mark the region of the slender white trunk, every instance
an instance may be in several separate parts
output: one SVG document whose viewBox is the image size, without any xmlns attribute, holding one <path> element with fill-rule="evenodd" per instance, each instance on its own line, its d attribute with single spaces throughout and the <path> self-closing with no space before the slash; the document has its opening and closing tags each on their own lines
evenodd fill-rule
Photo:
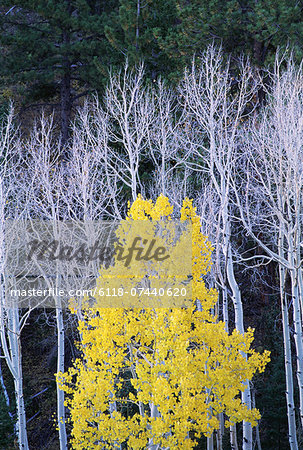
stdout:
<svg viewBox="0 0 303 450">
<path fill-rule="evenodd" d="M 137 197 L 137 185 L 136 174 L 132 172 L 132 187 L 131 185 L 132 193 L 132 197 L 133 201 L 135 201 Z"/>
<path fill-rule="evenodd" d="M 28 450 L 28 444 L 26 422 L 26 417 L 23 390 L 23 376 L 22 371 L 21 348 L 20 336 L 19 315 L 19 311 L 17 307 L 7 309 L 8 323 L 8 328 L 9 354 L 6 356 L 6 360 L 10 359 L 11 364 L 13 371 L 12 376 L 13 374 L 17 413 L 17 421 L 16 428 L 18 439 L 19 449 Z"/>
<path fill-rule="evenodd" d="M 299 291 L 300 306 L 301 310 L 301 320 L 303 324 L 303 276 L 302 269 L 301 267 L 298 271 L 298 275 Z"/>
<path fill-rule="evenodd" d="M 286 401 L 287 405 L 288 427 L 290 450 L 298 450 L 298 446 L 296 432 L 296 425 L 295 410 L 294 397 L 293 380 L 292 363 L 291 350 L 290 335 L 289 324 L 288 309 L 287 300 L 285 292 L 285 285 L 286 269 L 279 264 L 280 286 L 280 296 L 281 302 L 284 348 L 285 369 L 286 383 Z"/>
<path fill-rule="evenodd" d="M 220 413 L 219 416 L 219 428 L 217 431 L 216 436 L 216 440 L 217 450 L 223 450 L 223 443 L 224 425 L 224 417 L 223 413 Z"/>
<path fill-rule="evenodd" d="M 150 402 L 149 404 L 150 408 L 150 417 L 153 418 L 160 417 L 160 414 L 157 407 L 154 403 Z M 148 443 L 148 450 L 160 450 L 160 445 L 158 444 L 154 444 L 153 439 L 151 438 Z"/>
<path fill-rule="evenodd" d="M 164 195 L 166 195 L 166 191 L 165 187 L 166 183 L 165 184 L 166 179 L 165 174 L 165 158 L 163 154 L 162 156 L 161 173 L 161 193 Z"/>
<path fill-rule="evenodd" d="M 57 334 L 58 332 L 57 341 L 57 372 L 61 372 L 63 373 L 65 369 L 64 366 L 65 353 L 64 352 L 64 334 L 63 311 L 59 299 L 56 299 L 56 312 Z M 67 440 L 65 422 L 64 391 L 60 389 L 58 382 L 56 386 L 57 390 L 57 417 L 59 433 L 60 450 L 67 450 Z"/>
<path fill-rule="evenodd" d="M 293 315 L 294 333 L 294 337 L 296 352 L 296 371 L 299 396 L 299 406 L 301 426 L 303 430 L 303 339 L 302 322 L 299 279 L 300 263 L 300 245 L 301 243 L 300 228 L 299 206 L 297 201 L 296 204 L 296 217 L 294 223 L 292 223 L 292 212 L 290 206 L 290 201 L 288 201 L 288 217 L 290 225 L 286 237 L 288 248 L 288 261 L 290 266 L 291 290 Z"/>
<path fill-rule="evenodd" d="M 228 298 L 227 287 L 225 284 L 222 290 L 222 302 L 223 316 L 223 320 L 225 324 L 225 330 L 228 334 L 229 330 L 229 323 L 228 304 Z"/>
<path fill-rule="evenodd" d="M 228 292 L 227 287 L 225 282 L 222 290 L 223 304 L 223 318 L 225 325 L 225 330 L 228 334 L 229 332 L 229 325 L 228 304 Z M 236 423 L 235 425 L 231 425 L 229 429 L 230 431 L 230 442 L 231 450 L 238 450 L 237 438 Z M 222 437 L 224 433 L 223 431 L 222 435 Z"/>
<path fill-rule="evenodd" d="M 224 212 L 222 217 L 224 226 L 224 239 L 223 250 L 226 260 L 226 270 L 228 282 L 232 291 L 232 298 L 235 314 L 235 328 L 242 334 L 244 334 L 244 327 L 243 310 L 240 290 L 234 274 L 234 267 L 230 243 L 230 223 L 227 215 L 227 211 Z M 243 450 L 252 450 L 252 427 L 249 422 L 243 421 L 243 437 L 242 446 Z M 245 384 L 246 388 L 245 391 L 241 393 L 242 402 L 247 405 L 248 409 L 251 409 L 251 399 L 250 386 L 247 380 Z"/>
<path fill-rule="evenodd" d="M 207 450 L 214 450 L 214 444 L 213 433 L 211 436 L 207 438 Z"/>
<path fill-rule="evenodd" d="M 296 269 L 290 271 L 292 287 L 293 318 L 294 328 L 294 339 L 296 348 L 297 364 L 297 370 L 296 372 L 298 385 L 299 397 L 300 416 L 302 428 L 303 430 L 303 339 L 300 301 L 299 297 L 300 295 L 298 281 L 298 274 Z"/>
<path fill-rule="evenodd" d="M 230 287 L 232 291 L 232 299 L 234 307 L 235 315 L 235 326 L 238 331 L 242 334 L 244 334 L 243 308 L 242 306 L 241 293 L 238 284 L 235 278 L 233 262 L 232 254 L 230 245 L 230 241 L 225 244 L 225 251 L 227 259 L 226 264 L 227 276 Z"/>
<path fill-rule="evenodd" d="M 18 440 L 20 449 L 27 450 L 29 449 L 28 444 L 26 424 L 26 418 L 24 401 L 23 390 L 23 385 L 22 374 L 19 379 L 14 380 L 15 391 L 16 395 L 17 412 L 18 416 L 17 425 Z"/>
<path fill-rule="evenodd" d="M 230 438 L 231 450 L 238 450 L 237 436 L 236 425 L 237 424 L 230 426 Z"/>
</svg>

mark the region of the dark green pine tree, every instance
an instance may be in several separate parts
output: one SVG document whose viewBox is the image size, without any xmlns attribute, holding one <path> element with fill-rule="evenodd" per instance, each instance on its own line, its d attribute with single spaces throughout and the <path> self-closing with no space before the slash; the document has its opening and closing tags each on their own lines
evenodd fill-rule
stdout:
<svg viewBox="0 0 303 450">
<path fill-rule="evenodd" d="M 113 47 L 121 54 L 128 58 L 129 64 L 132 66 L 144 61 L 148 78 L 154 80 L 158 75 L 167 76 L 176 69 L 176 60 L 168 58 L 166 51 L 161 48 L 158 41 L 162 35 L 166 36 L 170 28 L 176 24 L 177 17 L 176 4 L 175 0 L 119 0 L 119 10 L 118 15 L 112 16 L 112 23 L 106 27 L 106 34 Z"/>
<path fill-rule="evenodd" d="M 176 71 L 170 75 L 173 79 L 177 79 L 181 76 L 185 66 L 190 64 L 193 55 L 198 54 L 214 41 L 218 44 L 224 44 L 224 49 L 228 52 L 234 50 L 236 46 L 242 50 L 245 50 L 246 43 L 244 29 L 244 25 L 242 21 L 243 13 L 241 8 L 236 0 L 183 0 L 179 1 L 175 0 L 177 15 L 175 22 L 169 29 L 166 35 L 159 33 L 159 46 L 167 55 L 169 59 L 175 61 Z"/>
<path fill-rule="evenodd" d="M 0 77 L 2 86 L 14 83 L 24 87 L 27 101 L 48 101 L 54 98 L 60 99 L 58 104 L 61 117 L 61 131 L 63 143 L 67 140 L 69 123 L 72 107 L 76 99 L 93 89 L 100 89 L 105 79 L 109 65 L 118 61 L 119 56 L 114 51 L 105 35 L 105 28 L 117 10 L 117 0 L 3 0 L 0 12 Z"/>
<path fill-rule="evenodd" d="M 284 47 L 289 44 L 293 47 L 298 60 L 303 58 L 303 3 L 295 0 L 201 0 L 175 0 L 177 16 L 174 23 L 169 26 L 167 32 L 158 34 L 158 45 L 174 63 L 173 64 L 177 69 L 174 75 L 178 78 L 182 72 L 185 65 L 190 63 L 192 56 L 204 50 L 206 46 L 213 42 L 223 46 L 225 52 L 237 55 L 243 53 L 250 56 L 255 64 L 261 67 L 266 63 L 271 62 L 278 47 Z"/>
<path fill-rule="evenodd" d="M 303 2 L 295 0 L 256 0 L 253 4 L 253 8 L 249 9 L 247 13 L 247 26 L 246 24 L 247 33 L 250 38 L 250 42 L 251 52 L 256 62 L 260 65 L 266 62 L 272 62 L 276 52 L 277 48 L 285 49 L 287 45 L 294 51 L 294 55 L 297 61 L 301 61 L 303 57 Z"/>
</svg>

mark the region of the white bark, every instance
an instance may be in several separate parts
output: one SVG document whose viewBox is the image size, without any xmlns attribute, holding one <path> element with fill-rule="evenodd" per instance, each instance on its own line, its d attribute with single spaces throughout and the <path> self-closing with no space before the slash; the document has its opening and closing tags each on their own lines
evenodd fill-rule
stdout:
<svg viewBox="0 0 303 450">
<path fill-rule="evenodd" d="M 224 257 L 226 272 L 226 281 L 232 293 L 232 297 L 235 313 L 235 326 L 240 333 L 244 333 L 244 323 L 241 293 L 235 277 L 234 260 L 231 245 L 231 221 L 232 211 L 231 192 L 233 171 L 237 158 L 236 152 L 239 139 L 238 134 L 239 125 L 246 106 L 251 100 L 256 91 L 248 63 L 242 63 L 241 69 L 238 94 L 231 95 L 231 77 L 229 73 L 229 66 L 222 63 L 223 56 L 221 51 L 217 51 L 214 47 L 211 47 L 203 54 L 199 68 L 194 61 L 191 72 L 186 72 L 181 90 L 184 100 L 184 107 L 192 121 L 191 130 L 188 135 L 189 143 L 198 159 L 188 163 L 192 169 L 205 173 L 218 199 L 219 205 L 219 212 L 218 216 L 220 231 L 220 237 L 217 242 Z M 252 450 L 252 428 L 249 423 L 243 422 L 243 450 Z M 250 410 L 251 406 L 250 388 L 247 382 L 247 387 L 242 396 L 242 401 Z"/>
<path fill-rule="evenodd" d="M 285 269 L 288 271 L 291 281 L 292 308 L 297 367 L 296 373 L 299 396 L 300 422 L 303 427 L 303 372 L 302 299 L 302 259 L 301 234 L 303 215 L 303 175 L 302 171 L 303 153 L 303 73 L 302 64 L 296 68 L 291 58 L 286 62 L 287 68 L 281 72 L 282 60 L 277 57 L 275 71 L 271 74 L 272 84 L 268 92 L 267 104 L 248 126 L 242 143 L 244 154 L 248 156 L 245 168 L 246 178 L 241 187 L 235 190 L 242 222 L 248 232 L 264 251 L 264 256 L 279 263 L 281 286 L 284 290 Z M 285 361 L 288 404 L 289 437 L 292 448 L 296 448 L 296 429 L 295 425 L 291 365 L 291 349 L 289 341 L 289 333 L 288 312 L 285 298 L 286 292 L 280 291 L 283 321 Z"/>
<path fill-rule="evenodd" d="M 154 168 L 153 179 L 151 189 L 153 196 L 157 197 L 161 194 L 169 197 L 171 202 L 180 206 L 184 197 L 187 195 L 187 189 L 182 189 L 183 181 L 186 181 L 187 175 L 184 163 L 189 155 L 185 150 L 186 146 L 185 133 L 183 129 L 186 125 L 186 117 L 181 115 L 174 93 L 165 86 L 160 79 L 153 89 L 153 105 L 154 111 L 153 116 L 153 120 L 147 130 L 148 148 Z M 180 173 L 177 175 L 177 168 Z"/>
<path fill-rule="evenodd" d="M 230 438 L 231 450 L 238 450 L 237 434 L 236 425 L 232 425 L 230 428 Z"/>
<path fill-rule="evenodd" d="M 214 450 L 214 437 L 212 433 L 211 437 L 208 437 L 207 440 L 207 450 Z"/>
<path fill-rule="evenodd" d="M 285 284 L 287 271 L 280 263 L 279 267 L 280 295 L 282 319 L 284 350 L 285 375 L 286 379 L 286 399 L 288 423 L 288 435 L 290 447 L 291 450 L 297 450 L 298 448 L 296 422 L 293 380 L 292 357 L 289 323 L 288 308 L 287 296 L 285 290 Z M 281 257 L 283 253 L 283 238 L 282 225 L 279 234 L 278 248 Z"/>
<path fill-rule="evenodd" d="M 135 200 L 142 187 L 140 177 L 139 168 L 147 146 L 147 138 L 148 130 L 153 121 L 154 113 L 154 99 L 151 90 L 144 87 L 143 82 L 144 71 L 142 65 L 134 71 L 129 70 L 127 62 L 123 70 L 115 75 L 111 74 L 109 83 L 106 90 L 105 97 L 105 111 L 98 105 L 98 121 L 103 123 L 106 130 L 109 136 L 108 144 L 105 150 L 106 163 L 111 174 L 115 176 L 125 185 L 131 190 L 132 199 Z M 117 152 L 117 144 L 120 151 Z"/>
<path fill-rule="evenodd" d="M 53 237 L 56 241 L 60 239 L 60 230 L 57 225 L 61 215 L 61 204 L 59 195 L 62 182 L 58 168 L 58 159 L 54 155 L 58 154 L 59 143 L 53 140 L 53 134 L 52 120 L 47 120 L 42 116 L 40 122 L 36 123 L 27 145 L 29 155 L 26 160 L 27 166 L 27 176 L 33 180 L 35 189 L 40 191 L 40 195 L 32 195 L 31 202 L 31 210 L 28 218 L 36 217 L 49 223 L 49 230 L 53 230 Z M 64 372 L 65 368 L 64 363 L 65 355 L 64 348 L 65 334 L 63 320 L 63 312 L 60 298 L 54 294 L 54 306 L 56 310 L 57 338 L 57 370 Z M 56 383 L 57 399 L 57 419 L 59 434 L 60 450 L 67 450 L 67 441 L 64 399 L 64 391 L 60 388 L 58 383 Z M 59 263 L 56 263 L 55 284 L 52 284 L 43 265 L 39 265 L 34 257 L 39 273 L 40 281 L 44 287 L 60 289 L 61 276 Z M 35 230 L 35 225 L 32 221 L 32 229 Z M 37 234 L 41 240 L 41 235 Z"/>
<path fill-rule="evenodd" d="M 281 300 L 282 320 L 284 344 L 284 357 L 285 365 L 286 387 L 286 401 L 287 405 L 288 427 L 288 434 L 290 449 L 293 450 L 297 450 L 298 448 L 296 425 L 295 405 L 294 398 L 293 376 L 292 363 L 292 355 L 291 348 L 289 324 L 288 309 L 288 304 L 284 288 L 285 280 L 285 269 L 281 266 L 279 267 L 280 277 L 280 292 Z"/>
<path fill-rule="evenodd" d="M 63 373 L 65 369 L 64 361 L 65 359 L 64 343 L 65 341 L 64 334 L 63 311 L 60 304 L 60 299 L 56 299 L 56 312 L 57 334 L 58 334 L 57 341 L 57 372 L 61 371 Z M 66 419 L 65 418 L 64 393 L 60 388 L 57 382 L 57 417 L 59 432 L 60 450 L 67 449 L 67 437 L 65 423 Z"/>
<path fill-rule="evenodd" d="M 1 287 L 0 310 L 0 326 L 1 344 L 6 363 L 13 378 L 16 402 L 17 414 L 17 419 L 16 430 L 19 448 L 27 450 L 28 446 L 26 423 L 26 418 L 23 391 L 22 361 L 20 335 L 29 313 L 27 313 L 22 317 L 19 316 L 18 299 L 15 299 L 15 304 L 9 303 L 9 293 L 5 290 L 7 286 L 7 272 L 6 268 L 7 256 L 11 243 L 8 238 L 6 226 L 6 220 L 8 217 L 14 220 L 10 225 L 11 229 L 22 216 L 25 206 L 22 201 L 22 196 L 19 194 L 17 184 L 19 169 L 18 165 L 20 158 L 20 151 L 18 135 L 13 126 L 13 110 L 11 109 L 8 115 L 6 122 L 1 124 L 0 135 L 0 156 L 1 160 L 0 173 L 0 265 Z M 11 278 L 16 274 L 10 273 Z M 19 245 L 15 241 L 13 245 Z M 15 265 L 18 266 L 17 260 Z"/>
</svg>

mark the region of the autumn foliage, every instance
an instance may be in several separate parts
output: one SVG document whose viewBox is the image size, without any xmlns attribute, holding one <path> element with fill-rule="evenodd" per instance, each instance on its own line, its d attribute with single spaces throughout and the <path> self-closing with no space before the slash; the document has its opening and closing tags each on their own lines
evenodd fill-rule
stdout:
<svg viewBox="0 0 303 450">
<path fill-rule="evenodd" d="M 206 287 L 203 277 L 210 269 L 212 246 L 200 230 L 200 221 L 190 200 L 185 199 L 179 215 L 180 221 L 190 220 L 192 224 L 192 305 L 187 308 L 128 308 L 88 309 L 82 312 L 82 318 L 79 322 L 80 341 L 78 345 L 82 355 L 66 373 L 56 374 L 62 388 L 66 392 L 72 427 L 72 444 L 74 449 L 119 448 L 124 445 L 131 449 L 162 448 L 193 449 L 201 435 L 210 436 L 219 426 L 219 414 L 223 412 L 226 426 L 245 420 L 255 425 L 260 416 L 258 409 L 249 409 L 241 401 L 240 394 L 245 388 L 245 380 L 251 380 L 257 371 L 263 372 L 269 359 L 269 352 L 265 350 L 262 355 L 252 349 L 253 330 L 249 329 L 244 335 L 235 330 L 230 335 L 225 331 L 224 324 L 212 312 L 217 299 L 217 292 Z M 155 203 L 139 196 L 129 209 L 128 220 L 159 220 L 172 217 L 173 209 L 166 197 L 160 196 Z M 197 299 L 201 307 L 197 308 Z"/>
</svg>

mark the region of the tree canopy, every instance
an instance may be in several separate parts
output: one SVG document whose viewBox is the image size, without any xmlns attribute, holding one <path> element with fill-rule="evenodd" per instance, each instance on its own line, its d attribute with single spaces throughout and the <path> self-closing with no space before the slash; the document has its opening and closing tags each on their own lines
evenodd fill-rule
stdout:
<svg viewBox="0 0 303 450">
<path fill-rule="evenodd" d="M 251 348 L 254 330 L 250 329 L 243 335 L 235 329 L 230 335 L 226 332 L 224 322 L 218 320 L 212 309 L 217 300 L 217 291 L 206 288 L 202 275 L 209 271 L 210 265 L 211 246 L 200 230 L 200 222 L 191 201 L 185 198 L 180 213 L 180 221 L 190 220 L 192 224 L 192 303 L 188 308 L 112 308 L 84 310 L 79 326 L 81 355 L 67 373 L 58 373 L 57 377 L 63 389 L 70 394 L 68 404 L 71 416 L 73 448 L 117 448 L 124 443 L 133 449 L 149 448 L 153 445 L 163 448 L 176 448 L 193 449 L 202 435 L 209 436 L 219 427 L 219 415 L 223 412 L 226 416 L 225 426 L 229 426 L 243 420 L 255 425 L 260 416 L 258 410 L 249 408 L 237 397 L 245 388 L 245 380 L 251 380 L 256 371 L 262 372 L 269 359 L 269 352 L 265 350 L 262 355 Z M 154 204 L 139 197 L 129 208 L 127 221 L 135 221 L 171 219 L 173 210 L 166 197 L 160 196 Z M 106 278 L 106 273 L 108 269 L 102 270 L 102 278 Z"/>
</svg>

